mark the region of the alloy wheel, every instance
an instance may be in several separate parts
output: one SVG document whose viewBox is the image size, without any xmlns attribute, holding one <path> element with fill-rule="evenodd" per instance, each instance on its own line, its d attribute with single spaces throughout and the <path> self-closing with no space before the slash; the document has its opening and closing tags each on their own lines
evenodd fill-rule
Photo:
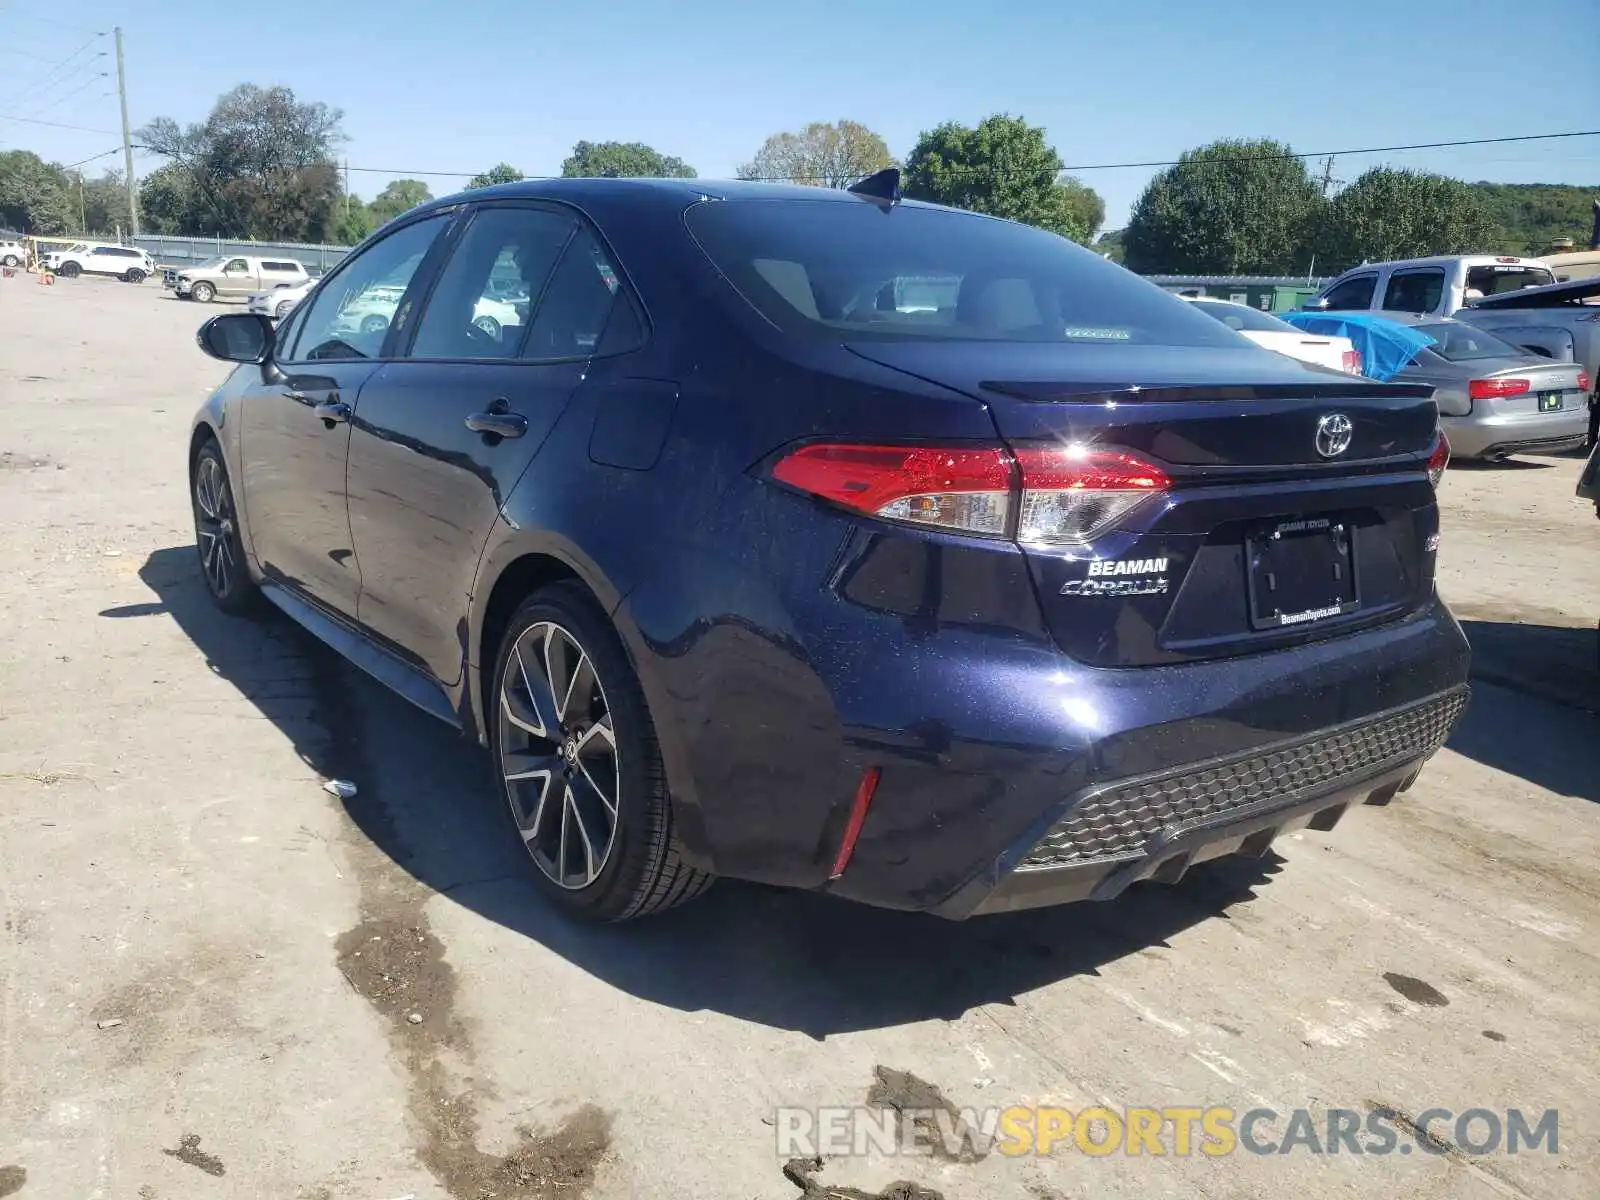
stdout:
<svg viewBox="0 0 1600 1200">
<path fill-rule="evenodd" d="M 592 885 L 608 862 L 617 836 L 620 769 L 612 712 L 591 656 L 570 631 L 552 621 L 531 624 L 516 640 L 502 674 L 500 694 L 500 767 L 512 813 L 530 855 L 545 876 L 560 887 L 575 891 Z"/>
<path fill-rule="evenodd" d="M 219 460 L 210 453 L 199 458 L 194 483 L 197 539 L 203 572 L 213 594 L 219 597 L 228 597 L 238 574 L 239 566 L 235 553 L 236 534 L 229 490 Z"/>
</svg>

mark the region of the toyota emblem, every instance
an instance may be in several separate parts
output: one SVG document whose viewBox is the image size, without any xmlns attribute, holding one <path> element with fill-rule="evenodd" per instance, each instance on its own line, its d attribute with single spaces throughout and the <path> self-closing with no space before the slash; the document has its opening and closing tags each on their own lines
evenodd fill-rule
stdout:
<svg viewBox="0 0 1600 1200">
<path fill-rule="evenodd" d="M 1325 458 L 1334 458 L 1344 453 L 1351 445 L 1353 438 L 1353 422 L 1343 413 L 1331 413 L 1321 417 L 1318 422 L 1315 435 L 1315 448 L 1318 454 Z"/>
</svg>

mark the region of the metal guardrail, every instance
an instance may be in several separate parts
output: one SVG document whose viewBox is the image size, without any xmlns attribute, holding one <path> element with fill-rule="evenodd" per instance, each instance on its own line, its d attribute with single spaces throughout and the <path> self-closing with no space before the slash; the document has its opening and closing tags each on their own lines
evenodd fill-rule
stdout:
<svg viewBox="0 0 1600 1200">
<path fill-rule="evenodd" d="M 124 239 L 124 243 L 146 250 L 158 265 L 182 268 L 217 257 L 235 255 L 298 260 L 313 277 L 323 274 L 349 253 L 351 247 L 326 244 L 263 242 L 224 238 L 165 235 L 141 235 Z"/>
</svg>

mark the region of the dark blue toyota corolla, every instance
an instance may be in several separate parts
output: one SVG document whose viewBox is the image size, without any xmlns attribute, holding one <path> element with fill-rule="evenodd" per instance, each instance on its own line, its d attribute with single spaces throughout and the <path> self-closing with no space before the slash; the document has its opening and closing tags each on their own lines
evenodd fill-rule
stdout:
<svg viewBox="0 0 1600 1200">
<path fill-rule="evenodd" d="M 902 201 L 890 172 L 847 192 L 677 180 L 566 180 L 493 187 L 423 205 L 351 252 L 279 326 L 249 313 L 216 317 L 200 331 L 204 349 L 239 366 L 197 415 L 189 455 L 200 564 L 217 604 L 240 613 L 264 598 L 407 699 L 482 741 L 537 880 L 553 901 L 598 920 L 637 917 L 694 896 L 719 874 L 954 916 L 1117 895 L 1135 880 L 1177 880 L 1192 863 L 1226 853 L 1261 855 L 1286 828 L 1330 828 L 1352 804 L 1387 804 L 1440 746 L 1465 706 L 1469 648 L 1433 587 L 1439 521 L 1433 491 L 1446 456 L 1430 391 L 1321 372 L 1265 351 L 1132 274 L 1054 235 L 988 217 Z"/>
</svg>

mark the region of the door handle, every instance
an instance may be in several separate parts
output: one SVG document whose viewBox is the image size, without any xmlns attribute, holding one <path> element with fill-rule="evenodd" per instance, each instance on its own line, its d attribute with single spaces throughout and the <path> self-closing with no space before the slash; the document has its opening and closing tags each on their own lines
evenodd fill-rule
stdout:
<svg viewBox="0 0 1600 1200">
<path fill-rule="evenodd" d="M 347 421 L 350 416 L 350 410 L 348 405 L 336 399 L 330 399 L 329 401 L 316 405 L 313 411 L 315 415 L 323 421 L 326 428 L 332 429 L 335 424 Z"/>
<path fill-rule="evenodd" d="M 466 427 L 487 437 L 506 438 L 514 438 L 522 436 L 526 433 L 528 425 L 527 417 L 505 411 L 496 411 L 499 405 L 494 405 L 490 410 L 471 414 L 465 420 Z"/>
</svg>

